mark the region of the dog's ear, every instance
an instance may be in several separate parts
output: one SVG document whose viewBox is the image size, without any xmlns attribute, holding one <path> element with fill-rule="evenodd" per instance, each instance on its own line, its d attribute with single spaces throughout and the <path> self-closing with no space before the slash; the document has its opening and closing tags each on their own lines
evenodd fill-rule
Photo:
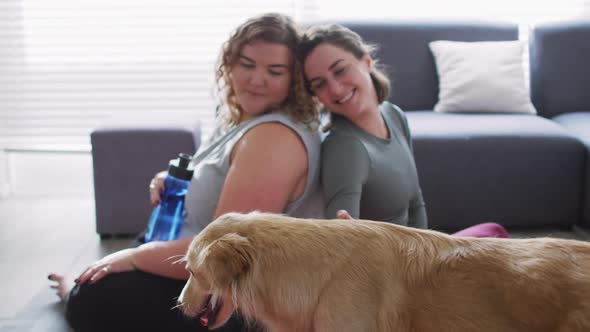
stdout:
<svg viewBox="0 0 590 332">
<path fill-rule="evenodd" d="M 221 289 L 226 288 L 251 266 L 253 259 L 253 254 L 252 246 L 248 239 L 235 233 L 228 233 L 217 239 L 207 246 L 201 253 L 199 259 L 199 264 L 203 271 L 207 271 L 210 277 L 214 287 Z"/>
</svg>

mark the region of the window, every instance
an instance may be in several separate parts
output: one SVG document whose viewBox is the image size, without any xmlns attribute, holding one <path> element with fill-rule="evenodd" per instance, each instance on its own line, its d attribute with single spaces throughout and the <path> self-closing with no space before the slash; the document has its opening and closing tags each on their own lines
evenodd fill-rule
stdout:
<svg viewBox="0 0 590 332">
<path fill-rule="evenodd" d="M 399 1 L 369 0 L 364 3 L 329 0 L 161 0 L 1 0 L 0 5 L 0 149 L 50 150 L 59 151 L 90 151 L 89 134 L 93 128 L 104 126 L 140 126 L 144 125 L 191 126 L 199 120 L 207 136 L 213 124 L 214 102 L 212 95 L 214 65 L 221 45 L 232 29 L 249 17 L 260 13 L 273 11 L 288 14 L 303 23 L 326 20 L 389 19 L 420 17 L 464 17 L 514 20 L 526 24 L 541 20 L 577 16 L 590 16 L 590 0 L 564 0 L 559 2 L 546 0 L 508 1 L 427 0 Z"/>
<path fill-rule="evenodd" d="M 215 104 L 212 96 L 214 66 L 221 44 L 233 29 L 247 18 L 263 12 L 280 12 L 296 17 L 303 10 L 291 0 L 255 0 L 251 1 L 181 0 L 3 0 L 0 4 L 0 149 L 51 150 L 89 151 L 89 133 L 95 127 L 135 125 L 192 126 L 200 120 L 206 135 L 212 124 Z"/>
</svg>

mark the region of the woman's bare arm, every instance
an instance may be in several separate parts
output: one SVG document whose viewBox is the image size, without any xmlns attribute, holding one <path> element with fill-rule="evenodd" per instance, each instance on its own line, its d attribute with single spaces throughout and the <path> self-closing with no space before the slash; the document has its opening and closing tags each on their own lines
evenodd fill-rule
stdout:
<svg viewBox="0 0 590 332">
<path fill-rule="evenodd" d="M 230 166 L 213 219 L 228 212 L 249 212 L 255 210 L 282 213 L 288 203 L 297 199 L 303 194 L 307 178 L 308 162 L 306 149 L 301 139 L 293 130 L 279 123 L 266 123 L 257 126 L 248 131 L 235 146 L 232 153 Z M 174 264 L 176 260 L 186 253 L 191 239 L 185 239 L 167 242 L 154 242 L 145 244 L 137 248 L 133 254 L 132 263 L 135 268 L 147 272 L 167 277 L 179 279 L 187 279 L 188 275 L 184 268 L 184 263 Z"/>
</svg>

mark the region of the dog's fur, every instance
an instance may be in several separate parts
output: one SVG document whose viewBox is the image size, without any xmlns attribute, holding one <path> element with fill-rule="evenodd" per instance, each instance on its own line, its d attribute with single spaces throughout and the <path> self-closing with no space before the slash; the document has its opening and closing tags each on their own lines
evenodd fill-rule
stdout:
<svg viewBox="0 0 590 332">
<path fill-rule="evenodd" d="M 590 331 L 590 244 L 580 241 L 544 238 L 528 239 L 460 238 L 433 231 L 416 229 L 385 223 L 360 220 L 304 220 L 273 214 L 255 212 L 248 214 L 226 214 L 213 222 L 193 240 L 186 257 L 188 269 L 192 275 L 178 300 L 185 314 L 194 316 L 205 303 L 208 295 L 221 300 L 221 309 L 213 328 L 223 325 L 236 307 L 247 319 L 259 321 L 273 332 L 292 331 L 344 332 L 373 331 L 494 331 Z"/>
</svg>

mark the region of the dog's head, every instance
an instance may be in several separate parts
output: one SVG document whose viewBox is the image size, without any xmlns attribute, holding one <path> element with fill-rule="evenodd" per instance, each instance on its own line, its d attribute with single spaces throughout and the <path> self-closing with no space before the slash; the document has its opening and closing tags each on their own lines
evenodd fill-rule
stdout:
<svg viewBox="0 0 590 332">
<path fill-rule="evenodd" d="M 237 306 L 236 294 L 238 281 L 249 269 L 253 261 L 252 246 L 249 240 L 245 237 L 222 227 L 208 227 L 199 234 L 192 242 L 186 255 L 187 267 L 190 277 L 182 291 L 178 301 L 183 312 L 190 317 L 199 316 L 202 324 L 211 328 L 216 328 L 225 324 Z"/>
</svg>

